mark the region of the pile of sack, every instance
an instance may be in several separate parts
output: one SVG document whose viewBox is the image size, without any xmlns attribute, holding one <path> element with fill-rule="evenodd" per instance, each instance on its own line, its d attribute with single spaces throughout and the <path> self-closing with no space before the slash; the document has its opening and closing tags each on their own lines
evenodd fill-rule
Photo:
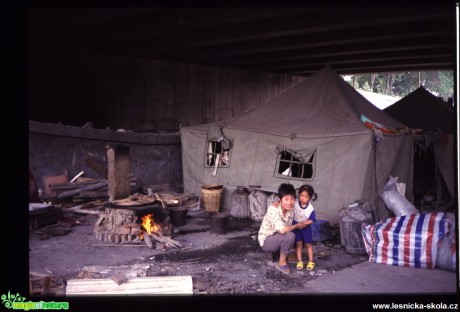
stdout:
<svg viewBox="0 0 460 312">
<path fill-rule="evenodd" d="M 385 205 L 395 216 L 374 224 L 362 224 L 362 234 L 370 262 L 382 263 L 392 265 L 422 268 L 440 268 L 456 272 L 455 217 L 451 214 L 442 212 L 420 213 L 404 196 L 404 190 L 395 177 L 391 177 L 380 195 Z"/>
</svg>

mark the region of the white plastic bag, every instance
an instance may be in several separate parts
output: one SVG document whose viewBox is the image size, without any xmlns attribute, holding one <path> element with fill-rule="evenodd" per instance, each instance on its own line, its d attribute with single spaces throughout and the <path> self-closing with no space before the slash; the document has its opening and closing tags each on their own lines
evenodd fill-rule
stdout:
<svg viewBox="0 0 460 312">
<path fill-rule="evenodd" d="M 390 176 L 389 180 L 383 190 L 380 194 L 380 196 L 384 203 L 387 208 L 396 216 L 400 216 L 414 214 L 418 214 L 419 212 L 413 204 L 407 200 L 404 196 L 399 193 L 397 185 L 398 183 L 398 178 Z"/>
</svg>

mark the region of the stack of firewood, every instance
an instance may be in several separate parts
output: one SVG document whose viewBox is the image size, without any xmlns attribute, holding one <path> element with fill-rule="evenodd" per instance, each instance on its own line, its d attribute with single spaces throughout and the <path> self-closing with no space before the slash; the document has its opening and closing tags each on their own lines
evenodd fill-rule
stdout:
<svg viewBox="0 0 460 312">
<path fill-rule="evenodd" d="M 163 249 L 166 247 L 174 247 L 183 248 L 182 244 L 178 241 L 173 239 L 169 236 L 163 236 L 160 232 L 154 233 L 156 232 L 153 232 L 149 234 L 144 232 L 143 236 L 144 240 L 148 246 L 151 250 L 154 246 L 152 239 L 153 239 L 157 242 L 155 246 L 156 246 L 156 249 Z"/>
<path fill-rule="evenodd" d="M 62 200 L 67 199 L 71 199 L 72 202 L 77 203 L 98 200 L 106 200 L 109 198 L 108 189 L 108 179 L 98 179 L 78 178 L 76 181 L 72 182 L 53 184 L 49 185 L 53 193 L 52 198 Z M 131 178 L 130 183 L 131 193 L 137 192 L 139 188 L 137 184 L 137 178 Z"/>
</svg>

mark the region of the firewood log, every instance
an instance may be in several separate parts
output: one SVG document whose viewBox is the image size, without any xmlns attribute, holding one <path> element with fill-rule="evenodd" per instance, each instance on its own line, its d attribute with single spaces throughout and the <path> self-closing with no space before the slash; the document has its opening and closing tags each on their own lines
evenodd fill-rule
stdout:
<svg viewBox="0 0 460 312">
<path fill-rule="evenodd" d="M 148 233 L 144 233 L 143 237 L 145 241 L 150 249 L 153 249 L 154 246 L 152 241 L 151 240 L 150 235 Z"/>
<path fill-rule="evenodd" d="M 83 191 L 89 191 L 98 189 L 108 185 L 108 181 L 104 181 L 98 183 L 80 188 L 73 190 L 68 191 L 60 193 L 57 196 L 57 198 L 61 199 L 71 197 L 78 194 Z"/>
</svg>

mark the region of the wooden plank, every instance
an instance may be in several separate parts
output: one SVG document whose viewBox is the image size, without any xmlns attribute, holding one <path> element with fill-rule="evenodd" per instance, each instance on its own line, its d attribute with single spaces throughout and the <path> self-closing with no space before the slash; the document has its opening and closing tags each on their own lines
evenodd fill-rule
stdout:
<svg viewBox="0 0 460 312">
<path fill-rule="evenodd" d="M 147 195 L 139 194 L 133 194 L 126 198 L 112 201 L 113 206 L 114 205 L 121 206 L 136 206 L 153 203 L 158 200 L 153 197 Z"/>
<path fill-rule="evenodd" d="M 106 165 L 105 164 L 101 164 L 98 160 L 92 157 L 87 157 L 85 160 L 85 164 L 96 172 L 105 179 L 109 178 L 108 177 L 108 169 Z"/>
<path fill-rule="evenodd" d="M 160 276 L 158 277 L 144 277 L 128 279 L 126 283 L 118 285 L 111 279 L 72 279 L 67 281 L 66 292 L 66 296 L 81 295 L 133 295 L 146 294 L 159 295 L 170 294 L 193 295 L 193 284 L 191 276 Z"/>
<path fill-rule="evenodd" d="M 159 233 L 152 232 L 150 235 L 151 235 L 151 237 L 158 241 L 162 243 L 166 243 L 172 245 L 176 247 L 183 247 L 181 243 L 178 241 L 164 236 Z"/>
<path fill-rule="evenodd" d="M 82 210 L 81 205 L 78 205 L 68 209 L 66 209 L 66 211 L 79 213 L 86 214 L 91 214 L 100 215 L 100 214 L 105 212 L 101 211 L 98 211 L 98 209 L 100 209 L 104 207 L 105 206 L 101 206 L 95 207 L 92 209 L 83 209 Z"/>
</svg>

